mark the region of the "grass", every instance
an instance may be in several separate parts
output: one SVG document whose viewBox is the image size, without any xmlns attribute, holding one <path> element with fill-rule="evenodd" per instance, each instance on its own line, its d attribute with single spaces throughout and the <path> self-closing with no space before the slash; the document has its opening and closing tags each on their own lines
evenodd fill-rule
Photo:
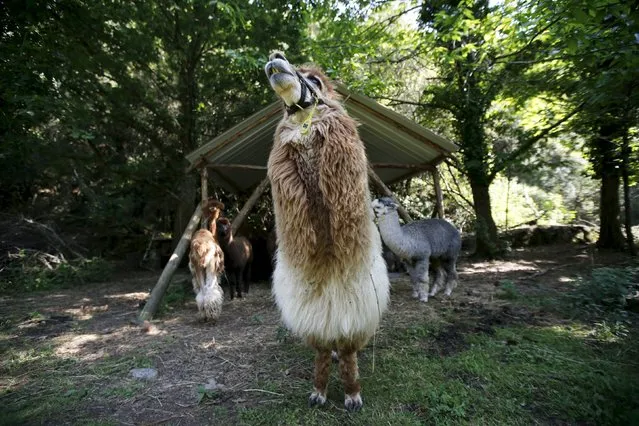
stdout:
<svg viewBox="0 0 639 426">
<path fill-rule="evenodd" d="M 74 420 L 74 424 L 112 424 L 107 420 L 103 423 L 98 420 L 77 418 L 77 412 L 87 411 L 85 407 L 98 395 L 104 399 L 116 399 L 120 400 L 132 398 L 143 389 L 146 385 L 129 378 L 128 373 L 131 368 L 152 366 L 151 361 L 145 356 L 138 353 L 120 357 L 106 357 L 98 362 L 84 363 L 72 358 L 61 358 L 56 355 L 52 346 L 23 349 L 1 347 L 0 379 L 4 382 L 6 377 L 13 377 L 14 381 L 8 381 L 0 393 L 0 416 L 2 424 L 21 424 L 39 422 L 52 418 L 59 418 L 66 413 Z"/>
<path fill-rule="evenodd" d="M 371 371 L 372 348 L 368 348 L 361 356 L 360 369 L 365 406 L 361 413 L 350 415 L 342 409 L 342 390 L 334 369 L 329 388 L 329 406 L 317 409 L 307 409 L 305 392 L 289 392 L 284 384 L 262 384 L 263 388 L 283 393 L 284 397 L 265 404 L 239 411 L 239 422 L 246 425 L 295 424 L 407 424 L 457 425 L 462 424 L 546 424 L 556 422 L 602 424 L 629 424 L 639 412 L 639 404 L 632 398 L 639 390 L 639 377 L 636 359 L 639 348 L 628 341 L 613 343 L 596 341 L 591 331 L 582 325 L 533 327 L 523 326 L 505 326 L 488 333 L 466 334 L 464 341 L 455 342 L 459 351 L 443 357 L 428 350 L 430 341 L 438 335 L 427 323 L 409 328 L 389 330 L 383 340 L 396 345 L 377 345 L 375 373 Z M 443 330 L 445 336 L 451 336 L 450 330 Z"/>
<path fill-rule="evenodd" d="M 57 355 L 54 339 L 15 341 L 10 322 L 0 326 L 0 424 L 66 423 L 93 425 L 118 424 L 108 417 L 118 407 L 139 408 L 145 394 L 161 386 L 135 381 L 128 376 L 132 367 L 154 367 L 159 359 L 167 370 L 186 362 L 195 366 L 174 380 L 190 383 L 163 382 L 175 394 L 161 394 L 153 406 L 170 413 L 157 415 L 170 418 L 170 414 L 180 414 L 205 424 L 278 425 L 378 425 L 432 425 L 639 424 L 639 361 L 638 318 L 629 314 L 619 320 L 621 307 L 617 294 L 632 286 L 633 276 L 604 270 L 602 275 L 594 274 L 592 280 L 576 280 L 575 291 L 563 297 L 542 287 L 533 297 L 523 285 L 503 279 L 495 294 L 504 311 L 485 305 L 436 305 L 438 316 L 416 316 L 417 307 L 408 304 L 405 312 L 391 312 L 377 336 L 359 356 L 364 409 L 353 415 L 343 409 L 343 390 L 334 364 L 325 407 L 309 409 L 306 402 L 312 385 L 312 353 L 284 328 L 275 326 L 266 310 L 251 312 L 241 319 L 246 329 L 261 330 L 244 343 L 235 335 L 232 355 L 224 352 L 225 339 L 218 334 L 219 346 L 203 351 L 197 344 L 214 337 L 198 325 L 179 329 L 203 335 L 191 341 L 181 334 L 165 334 L 141 343 L 136 332 L 123 342 L 127 348 L 91 361 Z M 194 371 L 219 379 L 229 389 L 207 391 Z M 169 294 L 169 307 L 181 304 L 187 290 L 174 283 Z M 32 322 L 44 318 L 44 314 L 32 308 L 27 319 Z M 174 352 L 170 349 L 190 344 L 189 351 Z M 591 292 L 603 282 L 607 292 Z M 250 342 L 258 342 L 253 354 L 247 348 Z M 212 363 L 230 368 L 225 370 L 210 367 Z M 626 277 L 627 285 L 619 287 L 620 277 Z M 92 409 L 102 407 L 97 416 Z M 596 301 L 592 295 L 605 295 Z M 576 315 L 579 310 L 589 315 Z"/>
</svg>

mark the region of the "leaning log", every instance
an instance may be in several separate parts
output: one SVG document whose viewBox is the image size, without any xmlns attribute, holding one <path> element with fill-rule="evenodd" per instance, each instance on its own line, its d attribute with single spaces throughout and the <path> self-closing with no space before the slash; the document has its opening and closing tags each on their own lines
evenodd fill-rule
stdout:
<svg viewBox="0 0 639 426">
<path fill-rule="evenodd" d="M 189 222 L 177 246 L 172 254 L 155 286 L 151 292 L 149 297 L 142 311 L 139 316 L 139 321 L 150 320 L 154 316 L 159 306 L 161 300 L 170 282 L 172 277 L 187 249 L 190 245 L 192 235 L 198 229 L 202 212 L 201 205 L 198 205 Z"/>
</svg>

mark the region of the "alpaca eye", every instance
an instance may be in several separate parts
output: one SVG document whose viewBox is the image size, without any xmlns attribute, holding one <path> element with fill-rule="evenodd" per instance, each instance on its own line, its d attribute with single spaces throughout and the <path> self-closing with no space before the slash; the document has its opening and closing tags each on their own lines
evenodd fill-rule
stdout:
<svg viewBox="0 0 639 426">
<path fill-rule="evenodd" d="M 309 75 L 308 80 L 317 87 L 321 89 L 322 88 L 321 81 L 320 79 L 314 76 L 310 76 Z"/>
</svg>

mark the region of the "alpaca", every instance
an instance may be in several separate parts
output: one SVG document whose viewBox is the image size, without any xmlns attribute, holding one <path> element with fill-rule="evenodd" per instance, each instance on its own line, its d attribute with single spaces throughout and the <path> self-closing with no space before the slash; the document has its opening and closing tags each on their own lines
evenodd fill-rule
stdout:
<svg viewBox="0 0 639 426">
<path fill-rule="evenodd" d="M 193 279 L 193 287 L 196 294 L 196 301 L 198 308 L 198 315 L 201 320 L 217 321 L 221 313 L 223 300 L 223 291 L 219 284 L 219 277 L 224 269 L 224 255 L 216 239 L 216 221 L 225 205 L 215 200 L 210 200 L 203 208 L 203 212 L 209 219 L 209 229 L 200 229 L 194 235 L 191 241 L 189 260 L 189 266 Z"/>
<path fill-rule="evenodd" d="M 445 295 L 450 296 L 457 283 L 456 263 L 461 247 L 461 236 L 458 230 L 446 220 L 440 219 L 426 219 L 413 222 L 400 227 L 397 206 L 388 196 L 373 201 L 371 205 L 378 218 L 380 233 L 385 244 L 399 257 L 404 260 L 411 278 L 414 298 L 418 298 L 422 302 L 427 302 L 429 295 L 429 267 L 431 262 L 435 270 L 435 277 L 434 284 L 430 292 L 430 296 L 434 296 L 438 292 L 444 281 L 446 282 Z"/>
<path fill-rule="evenodd" d="M 314 67 L 294 68 L 280 52 L 270 55 L 265 71 L 273 90 L 285 103 L 284 117 L 277 126 L 267 168 L 273 197 L 278 245 L 272 290 L 285 325 L 315 350 L 314 389 L 309 398 L 309 406 L 325 404 L 332 349 L 339 354 L 339 369 L 345 392 L 344 403 L 347 411 L 357 411 L 363 406 L 358 378 L 357 355 L 375 332 L 389 301 L 389 282 L 382 254 L 381 240 L 371 213 L 365 148 L 358 135 L 355 121 L 347 114 L 327 77 Z"/>
<path fill-rule="evenodd" d="M 230 221 L 226 218 L 220 218 L 217 222 L 217 233 L 219 243 L 224 253 L 224 261 L 226 273 L 230 291 L 230 299 L 234 299 L 234 288 L 235 286 L 238 298 L 242 298 L 242 283 L 244 292 L 248 295 L 251 272 L 251 266 L 253 259 L 252 245 L 246 237 L 234 237 Z"/>
</svg>

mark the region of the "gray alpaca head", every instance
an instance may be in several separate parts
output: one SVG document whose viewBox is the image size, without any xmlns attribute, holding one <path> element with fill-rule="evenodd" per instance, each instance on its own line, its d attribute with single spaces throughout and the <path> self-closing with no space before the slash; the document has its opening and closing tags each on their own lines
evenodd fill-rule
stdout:
<svg viewBox="0 0 639 426">
<path fill-rule="evenodd" d="M 376 199 L 372 201 L 371 205 L 376 216 L 381 216 L 397 211 L 398 205 L 389 197 L 381 197 L 383 198 Z"/>
</svg>

